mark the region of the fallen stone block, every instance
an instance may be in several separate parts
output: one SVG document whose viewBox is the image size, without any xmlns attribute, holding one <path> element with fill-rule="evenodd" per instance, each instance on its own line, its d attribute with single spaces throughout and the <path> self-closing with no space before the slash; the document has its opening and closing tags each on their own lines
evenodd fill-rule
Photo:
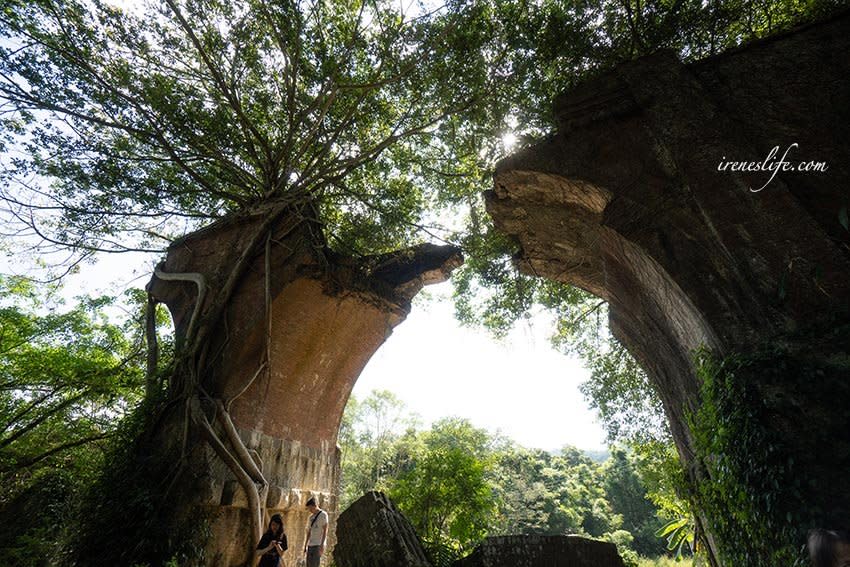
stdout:
<svg viewBox="0 0 850 567">
<path fill-rule="evenodd" d="M 419 538 L 408 520 L 382 492 L 369 492 L 349 506 L 338 518 L 336 531 L 337 542 L 333 552 L 334 561 L 337 567 L 431 567 Z"/>
<path fill-rule="evenodd" d="M 526 535 L 514 535 L 487 538 L 468 556 L 454 563 L 452 567 L 625 567 L 618 553 L 614 544 L 576 536 Z"/>
</svg>

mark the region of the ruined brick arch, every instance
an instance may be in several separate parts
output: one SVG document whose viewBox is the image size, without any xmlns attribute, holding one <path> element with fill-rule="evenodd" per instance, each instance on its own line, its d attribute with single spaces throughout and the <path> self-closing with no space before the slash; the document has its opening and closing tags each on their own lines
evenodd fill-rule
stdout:
<svg viewBox="0 0 850 567">
<path fill-rule="evenodd" d="M 497 227 L 520 242 L 519 268 L 527 273 L 581 286 L 609 302 L 612 330 L 646 369 L 664 404 L 679 451 L 694 481 L 703 483 L 684 414 L 699 404 L 699 385 L 690 356 L 693 349 L 705 345 L 718 353 L 747 352 L 772 342 L 786 346 L 790 357 L 812 359 L 832 373 L 847 356 L 847 346 L 814 337 L 800 343 L 794 332 L 833 319 L 850 323 L 850 236 L 837 217 L 850 186 L 850 83 L 831 78 L 850 76 L 850 60 L 833 55 L 850 52 L 850 18 L 846 16 L 687 67 L 667 52 L 632 62 L 561 97 L 556 103 L 557 133 L 499 163 L 487 205 Z M 323 250 L 307 223 L 287 227 L 285 222 L 272 227 L 265 254 L 258 251 L 208 350 L 215 363 L 202 383 L 214 395 L 233 400 L 232 416 L 239 435 L 270 482 L 265 505 L 283 514 L 294 543 L 303 542 L 304 502 L 309 493 L 335 514 L 339 459 L 335 443 L 342 411 L 356 377 L 391 330 L 405 318 L 411 299 L 425 284 L 442 280 L 459 261 L 457 250 L 425 246 L 359 263 Z M 850 469 L 850 452 L 812 451 L 846 439 L 850 423 L 835 407 L 850 407 L 850 394 L 820 395 L 816 390 L 796 389 L 788 377 L 785 401 L 765 397 L 766 410 L 790 409 L 772 425 L 803 472 L 829 487 L 831 472 Z M 207 564 L 238 565 L 246 521 L 245 496 L 226 468 L 208 449 L 198 449 L 197 462 L 204 480 L 196 503 L 216 511 Z M 161 270 L 167 273 L 202 273 L 211 288 L 221 284 L 252 228 L 263 216 L 229 219 L 174 243 Z M 765 182 L 757 175 L 717 171 L 721 157 L 758 160 L 777 144 L 797 142 L 807 158 L 828 160 L 832 167 L 820 177 L 804 173 L 783 175 L 758 194 L 748 190 Z M 194 284 L 154 279 L 149 291 L 172 310 L 178 336 L 189 324 L 197 294 Z M 823 523 L 850 516 L 850 491 L 832 489 L 805 495 L 818 505 Z M 773 396 L 778 385 L 761 383 L 756 375 L 752 388 Z"/>
<path fill-rule="evenodd" d="M 643 249 L 606 224 L 605 215 L 615 195 L 607 189 L 584 180 L 566 178 L 557 174 L 526 170 L 508 170 L 497 176 L 494 190 L 487 198 L 488 210 L 497 219 L 500 230 L 519 237 L 523 251 L 517 262 L 522 271 L 582 288 L 609 303 L 611 333 L 626 346 L 653 377 L 681 453 L 693 454 L 688 431 L 682 427 L 688 407 L 683 407 L 680 400 L 695 400 L 698 388 L 692 371 L 686 380 L 681 375 L 683 369 L 690 369 L 692 353 L 702 347 L 717 349 L 720 343 L 703 316 L 668 271 Z"/>
<path fill-rule="evenodd" d="M 526 273 L 576 285 L 609 301 L 611 330 L 645 368 L 664 405 L 679 452 L 694 484 L 710 483 L 695 453 L 686 415 L 700 404 L 700 385 L 690 353 L 702 345 L 723 356 L 729 353 L 748 354 L 779 346 L 788 368 L 816 368 L 821 386 L 792 374 L 747 373 L 748 386 L 786 458 L 813 487 L 800 496 L 800 506 L 811 507 L 810 521 L 817 525 L 840 525 L 850 514 L 850 492 L 834 488 L 839 474 L 850 466 L 850 451 L 846 451 L 850 424 L 844 410 L 850 403 L 846 365 L 847 343 L 832 332 L 850 322 L 850 231 L 839 222 L 850 180 L 850 150 L 844 142 L 850 135 L 850 84 L 834 78 L 849 76 L 850 62 L 833 56 L 850 49 L 850 16 L 846 11 L 831 20 L 690 65 L 682 64 L 673 53 L 662 52 L 621 66 L 560 96 L 554 104 L 559 129 L 547 138 L 498 163 L 494 189 L 486 195 L 487 207 L 498 229 L 514 237 L 520 246 L 516 265 Z M 762 162 L 773 147 L 795 144 L 798 159 L 827 161 L 831 169 L 821 174 L 785 171 L 759 192 L 770 174 L 720 171 L 717 164 L 724 159 Z M 710 536 L 711 555 L 718 559 L 718 542 Z"/>
<path fill-rule="evenodd" d="M 695 457 L 694 442 L 686 424 L 688 414 L 696 409 L 699 398 L 699 382 L 692 366 L 693 353 L 701 347 L 721 352 L 720 342 L 703 316 L 666 269 L 645 250 L 606 223 L 606 213 L 615 196 L 610 190 L 583 180 L 571 179 L 556 174 L 522 169 L 503 170 L 496 178 L 494 190 L 487 195 L 487 205 L 499 228 L 519 239 L 522 249 L 515 261 L 522 272 L 579 287 L 606 301 L 609 308 L 609 323 L 612 334 L 629 350 L 649 376 L 653 387 L 659 396 L 679 454 L 686 463 Z"/>
<path fill-rule="evenodd" d="M 423 245 L 390 254 L 355 260 L 332 253 L 314 236 L 321 232 L 308 221 L 294 217 L 285 217 L 271 228 L 265 249 L 256 249 L 248 271 L 239 283 L 210 341 L 208 371 L 201 379 L 201 387 L 210 398 L 222 401 L 218 409 L 207 407 L 209 417 L 228 409 L 236 432 L 266 481 L 260 498 L 268 514 L 282 513 L 292 548 L 303 545 L 307 514 L 304 503 L 313 496 L 335 521 L 340 467 L 337 437 L 342 415 L 354 383 L 370 358 L 410 310 L 410 301 L 425 285 L 443 281 L 462 260 L 458 250 L 449 246 Z M 264 216 L 228 218 L 175 242 L 148 288 L 153 298 L 169 306 L 178 339 L 188 331 L 198 297 L 197 280 L 203 281 L 205 289 L 218 290 Z M 192 443 L 192 479 L 184 494 L 192 506 L 207 511 L 213 532 L 207 543 L 205 565 L 213 566 L 245 565 L 246 544 L 251 543 L 251 512 L 245 487 L 206 443 Z M 167 428 L 164 443 L 176 443 L 181 416 L 174 417 L 179 426 Z M 207 311 L 212 293 L 202 297 L 200 313 Z"/>
</svg>

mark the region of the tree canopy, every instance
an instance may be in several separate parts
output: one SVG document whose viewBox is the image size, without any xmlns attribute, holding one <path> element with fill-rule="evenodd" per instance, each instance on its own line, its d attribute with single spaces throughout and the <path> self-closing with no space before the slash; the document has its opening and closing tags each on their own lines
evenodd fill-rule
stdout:
<svg viewBox="0 0 850 567">
<path fill-rule="evenodd" d="M 31 565 L 36 558 L 61 555 L 65 550 L 65 526 L 72 526 L 78 496 L 97 476 L 118 423 L 141 398 L 144 375 L 142 369 L 143 354 L 140 333 L 108 322 L 105 311 L 114 298 L 87 299 L 71 309 L 60 304 L 55 297 L 56 290 L 19 279 L 0 276 L 0 486 L 0 563 L 7 565 Z M 55 533 L 45 538 L 44 525 L 52 525 Z"/>
<path fill-rule="evenodd" d="M 551 126 L 550 101 L 557 92 L 594 72 L 660 48 L 673 48 L 688 58 L 698 58 L 824 12 L 835 4 L 828 1 L 768 3 L 606 0 L 587 2 L 479 0 L 438 3 L 371 1 L 169 0 L 117 6 L 105 0 L 7 0 L 0 15 L 0 90 L 3 149 L 7 152 L 2 197 L 22 229 L 50 244 L 85 254 L 98 250 L 161 250 L 172 238 L 235 210 L 282 207 L 307 200 L 319 203 L 321 220 L 331 246 L 360 253 L 383 251 L 423 238 L 449 238 L 449 233 L 429 228 L 443 205 L 474 203 L 497 156 L 505 152 L 499 137 L 513 129 L 517 136 L 542 134 Z M 471 226 L 481 228 L 483 216 L 475 209 Z"/>
<path fill-rule="evenodd" d="M 384 2 L 167 1 L 137 11 L 115 7 L 105 2 L 7 2 L 0 19 L 0 33 L 7 38 L 0 50 L 0 89 L 6 150 L 15 154 L 7 167 L 6 178 L 16 183 L 2 194 L 20 220 L 45 241 L 82 251 L 161 250 L 175 235 L 231 212 L 262 207 L 272 210 L 306 201 L 319 203 L 323 226 L 332 245 L 362 253 L 393 248 L 409 242 L 441 186 L 477 157 L 457 154 L 465 130 L 456 119 L 479 111 L 503 77 L 498 46 L 489 43 L 486 4 L 446 4 L 429 11 L 423 6 Z"/>
<path fill-rule="evenodd" d="M 0 278 L 0 481 L 6 488 L 25 482 L 42 467 L 55 465 L 57 461 L 73 467 L 73 462 L 63 461 L 72 449 L 105 439 L 109 434 L 114 422 L 138 400 L 142 377 L 140 368 L 142 345 L 136 332 L 136 341 L 129 341 L 125 330 L 104 320 L 103 307 L 111 298 L 90 300 L 68 311 L 37 312 L 46 305 L 32 284 L 22 280 Z"/>
</svg>

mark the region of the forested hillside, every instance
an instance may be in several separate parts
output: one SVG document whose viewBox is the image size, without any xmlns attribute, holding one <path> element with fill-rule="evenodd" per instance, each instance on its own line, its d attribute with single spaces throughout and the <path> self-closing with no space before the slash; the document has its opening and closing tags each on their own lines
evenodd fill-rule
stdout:
<svg viewBox="0 0 850 567">
<path fill-rule="evenodd" d="M 485 536 L 516 534 L 578 534 L 616 543 L 628 565 L 637 565 L 638 557 L 653 558 L 670 555 L 691 555 L 690 543 L 677 547 L 688 538 L 686 509 L 675 496 L 669 482 L 678 463 L 672 448 L 658 442 L 613 447 L 607 460 L 597 463 L 582 451 L 568 445 L 556 454 L 520 446 L 508 438 L 477 428 L 463 418 L 444 418 L 424 429 L 395 395 L 387 391 L 374 391 L 362 400 L 350 399 L 340 434 L 343 463 L 341 494 L 341 510 L 369 490 L 384 490 L 407 516 L 436 557 L 449 558 L 466 554 Z M 674 538 L 674 550 L 668 551 L 668 538 L 657 535 L 664 526 L 684 519 L 683 540 Z"/>
</svg>

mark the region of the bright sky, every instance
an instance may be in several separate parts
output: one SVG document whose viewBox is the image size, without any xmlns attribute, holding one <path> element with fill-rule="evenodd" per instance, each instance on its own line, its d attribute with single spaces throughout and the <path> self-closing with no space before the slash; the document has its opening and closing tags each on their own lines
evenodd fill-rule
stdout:
<svg viewBox="0 0 850 567">
<path fill-rule="evenodd" d="M 567 444 L 583 449 L 600 449 L 606 446 L 604 432 L 577 387 L 589 376 L 579 361 L 556 352 L 550 347 L 547 338 L 550 327 L 544 316 L 536 318 L 516 329 L 504 341 L 498 341 L 485 331 L 463 327 L 454 319 L 450 283 L 427 288 L 434 299 L 416 302 L 411 314 L 393 333 L 368 364 L 354 388 L 354 395 L 362 400 L 371 390 L 391 390 L 427 424 L 441 417 L 454 415 L 467 418 L 476 426 L 501 432 L 527 447 L 555 450 Z"/>
</svg>

